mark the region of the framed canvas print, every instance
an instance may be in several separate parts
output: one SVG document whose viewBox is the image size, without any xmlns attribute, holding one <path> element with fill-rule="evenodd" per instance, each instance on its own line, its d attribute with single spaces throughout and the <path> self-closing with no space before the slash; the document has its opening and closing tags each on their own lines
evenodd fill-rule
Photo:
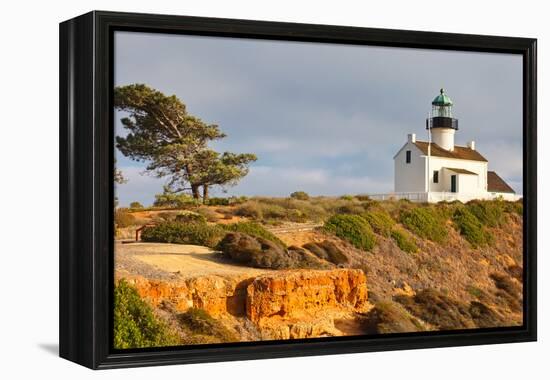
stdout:
<svg viewBox="0 0 550 380">
<path fill-rule="evenodd" d="M 536 338 L 536 39 L 470 35 L 95 11 L 60 24 L 60 356 L 91 368 L 107 368 L 530 341 Z"/>
</svg>

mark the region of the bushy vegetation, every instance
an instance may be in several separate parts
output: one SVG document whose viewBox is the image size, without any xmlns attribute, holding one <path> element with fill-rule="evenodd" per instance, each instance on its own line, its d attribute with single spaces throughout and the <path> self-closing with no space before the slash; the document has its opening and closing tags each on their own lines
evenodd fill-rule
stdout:
<svg viewBox="0 0 550 380">
<path fill-rule="evenodd" d="M 248 201 L 248 197 L 244 196 L 231 196 L 229 197 L 211 197 L 204 201 L 205 206 L 206 205 L 213 206 L 221 206 L 236 205 L 241 204 L 247 201 Z"/>
<path fill-rule="evenodd" d="M 226 231 L 243 233 L 248 235 L 265 239 L 274 243 L 282 247 L 286 247 L 285 243 L 272 233 L 259 224 L 254 222 L 241 222 L 237 223 L 222 225 L 219 226 Z"/>
<path fill-rule="evenodd" d="M 468 328 L 475 328 L 476 326 L 472 320 L 469 311 L 469 305 L 451 298 L 439 291 L 434 289 L 424 289 L 412 297 L 406 296 L 398 296 L 394 298 L 400 303 L 411 313 L 415 316 L 435 326 L 439 329 L 444 330 Z"/>
<path fill-rule="evenodd" d="M 478 200 L 474 201 L 468 202 L 467 207 L 468 211 L 476 217 L 484 226 L 495 227 L 501 226 L 504 222 L 504 208 L 505 202 L 496 200 L 497 201 L 481 201 Z"/>
<path fill-rule="evenodd" d="M 396 300 L 402 304 L 410 312 L 417 317 L 433 325 L 441 330 L 478 328 L 495 327 L 502 326 L 504 319 L 497 313 L 480 301 L 473 301 L 469 303 L 463 302 L 452 298 L 435 289 L 424 289 L 412 297 L 404 296 L 397 296 Z"/>
<path fill-rule="evenodd" d="M 216 222 L 220 219 L 219 218 L 218 214 L 213 210 L 209 208 L 205 207 L 201 207 L 196 210 L 197 213 L 203 217 L 206 221 L 211 222 Z"/>
<path fill-rule="evenodd" d="M 165 193 L 155 195 L 154 207 L 158 207 L 179 208 L 185 208 L 191 206 L 198 205 L 199 201 L 195 199 L 190 195 L 186 194 L 176 194 L 167 192 L 163 192 Z"/>
<path fill-rule="evenodd" d="M 254 220 L 267 222 L 272 220 L 276 220 L 297 222 L 316 221 L 321 220 L 327 216 L 325 210 L 309 201 L 300 200 L 292 198 L 257 198 L 259 199 L 250 200 L 240 205 L 235 209 L 234 214 L 238 216 L 243 216 Z"/>
<path fill-rule="evenodd" d="M 408 232 L 402 229 L 398 228 L 394 228 L 391 232 L 391 236 L 399 248 L 403 251 L 409 253 L 416 253 L 418 250 L 418 248 L 412 237 Z"/>
<path fill-rule="evenodd" d="M 244 265 L 258 268 L 281 269 L 300 269 L 304 268 L 319 269 L 323 269 L 329 266 L 300 247 L 294 247 L 284 248 L 268 240 L 259 237 L 255 237 L 242 233 L 234 232 L 226 234 L 218 245 L 218 249 L 227 257 L 234 261 Z"/>
<path fill-rule="evenodd" d="M 290 194 L 291 199 L 292 198 L 300 200 L 309 200 L 309 194 L 303 191 L 297 191 Z"/>
<path fill-rule="evenodd" d="M 425 329 L 420 322 L 399 304 L 391 301 L 381 301 L 376 303 L 373 309 L 371 309 L 367 315 L 366 328 L 366 334 L 377 334 L 398 333 L 424 331 Z"/>
<path fill-rule="evenodd" d="M 132 209 L 142 209 L 144 207 L 140 202 L 134 201 L 135 202 L 131 202 L 129 206 Z"/>
<path fill-rule="evenodd" d="M 119 349 L 169 346 L 179 344 L 177 336 L 170 333 L 168 328 L 163 322 L 156 318 L 151 307 L 143 300 L 140 297 L 136 290 L 124 280 L 120 280 L 116 286 L 114 292 L 114 347 Z"/>
<path fill-rule="evenodd" d="M 386 237 L 390 237 L 392 229 L 395 224 L 395 222 L 388 213 L 382 210 L 377 211 L 371 211 L 364 213 L 361 215 L 370 225 L 374 231 L 378 234 Z"/>
<path fill-rule="evenodd" d="M 400 217 L 401 223 L 408 229 L 420 237 L 425 238 L 438 243 L 442 243 L 446 241 L 448 232 L 445 227 L 445 220 L 435 208 L 426 206 L 427 207 L 418 207 L 407 210 L 401 212 Z"/>
<path fill-rule="evenodd" d="M 310 242 L 302 246 L 314 254 L 319 258 L 330 262 L 336 265 L 340 265 L 345 264 L 349 262 L 348 258 L 343 251 L 336 246 L 333 242 L 326 240 L 320 243 Z"/>
<path fill-rule="evenodd" d="M 225 206 L 230 204 L 230 200 L 229 198 L 217 197 L 209 197 L 205 203 L 211 206 Z"/>
<path fill-rule="evenodd" d="M 469 207 L 461 207 L 456 209 L 453 218 L 454 223 L 461 235 L 474 247 L 478 247 L 491 244 L 494 239 L 492 234 L 472 212 L 471 212 Z"/>
<path fill-rule="evenodd" d="M 206 218 L 202 215 L 197 213 L 191 212 L 184 212 L 175 216 L 175 220 L 176 222 L 185 224 L 188 223 L 193 223 L 206 224 L 207 222 Z"/>
<path fill-rule="evenodd" d="M 201 223 L 190 223 L 168 222 L 164 222 L 152 227 L 146 227 L 143 231 L 141 236 L 143 241 L 148 242 L 157 242 L 183 244 L 190 244 L 206 246 L 212 248 L 216 246 L 226 233 L 224 229 L 216 225 L 209 225 Z"/>
<path fill-rule="evenodd" d="M 196 308 L 192 308 L 183 313 L 178 315 L 177 318 L 179 325 L 188 333 L 188 337 L 185 343 L 192 344 L 223 343 L 240 341 L 236 333 L 230 330 L 217 320 L 212 317 L 209 313 L 202 309 Z"/>
<path fill-rule="evenodd" d="M 263 209 L 257 201 L 248 201 L 236 207 L 234 214 L 240 216 L 251 218 L 257 220 L 263 219 Z"/>
<path fill-rule="evenodd" d="M 499 299 L 503 305 L 508 306 L 512 311 L 517 312 L 521 311 L 523 306 L 523 297 L 522 286 L 517 283 L 509 276 L 503 273 L 492 273 L 490 276 L 498 290 L 496 294 Z"/>
<path fill-rule="evenodd" d="M 522 200 L 519 200 L 515 202 L 507 202 L 504 204 L 504 208 L 505 212 L 512 213 L 522 216 L 523 214 L 523 204 Z"/>
<path fill-rule="evenodd" d="M 330 217 L 324 225 L 324 229 L 342 239 L 347 241 L 357 248 L 369 251 L 375 246 L 376 238 L 369 223 L 361 217 L 356 215 L 335 215 Z"/>
<path fill-rule="evenodd" d="M 118 229 L 119 228 L 123 228 L 131 226 L 136 224 L 137 222 L 135 216 L 130 213 L 128 209 L 124 208 L 118 208 L 115 212 L 115 223 Z"/>
<path fill-rule="evenodd" d="M 493 327 L 502 326 L 505 321 L 502 317 L 490 308 L 484 304 L 478 301 L 471 301 L 470 305 L 468 310 L 471 317 L 475 324 L 480 328 L 489 328 Z"/>
</svg>

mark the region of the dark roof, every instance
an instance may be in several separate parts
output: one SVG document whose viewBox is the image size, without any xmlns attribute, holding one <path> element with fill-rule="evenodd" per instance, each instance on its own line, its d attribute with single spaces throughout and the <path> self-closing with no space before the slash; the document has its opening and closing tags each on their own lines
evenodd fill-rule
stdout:
<svg viewBox="0 0 550 380">
<path fill-rule="evenodd" d="M 443 157 L 448 158 L 461 159 L 488 162 L 478 151 L 470 149 L 469 147 L 459 146 L 455 146 L 453 151 L 448 151 L 442 148 L 436 144 L 432 142 L 431 145 L 431 156 Z M 422 141 L 416 141 L 415 144 L 426 156 L 428 153 L 428 142 Z"/>
<path fill-rule="evenodd" d="M 464 169 L 454 168 L 444 168 L 450 170 L 458 174 L 478 175 L 478 174 Z"/>
<path fill-rule="evenodd" d="M 487 190 L 489 192 L 491 192 L 515 193 L 515 191 L 497 174 L 493 171 L 488 171 L 487 176 L 488 183 Z"/>
</svg>

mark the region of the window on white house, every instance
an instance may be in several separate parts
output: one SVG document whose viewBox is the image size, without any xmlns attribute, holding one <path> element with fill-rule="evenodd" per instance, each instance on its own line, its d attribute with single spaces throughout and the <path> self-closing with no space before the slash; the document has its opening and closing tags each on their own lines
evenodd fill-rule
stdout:
<svg viewBox="0 0 550 380">
<path fill-rule="evenodd" d="M 436 169 L 433 173 L 433 181 L 434 183 L 438 183 L 439 181 L 439 173 Z"/>
<path fill-rule="evenodd" d="M 406 152 L 406 162 L 407 164 L 411 163 L 411 152 L 412 151 L 408 150 Z"/>
</svg>

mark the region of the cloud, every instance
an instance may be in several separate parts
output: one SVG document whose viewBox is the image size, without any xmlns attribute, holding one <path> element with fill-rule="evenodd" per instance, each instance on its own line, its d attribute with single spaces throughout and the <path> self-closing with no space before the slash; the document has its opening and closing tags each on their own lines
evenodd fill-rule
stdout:
<svg viewBox="0 0 550 380">
<path fill-rule="evenodd" d="M 337 195 L 387 191 L 393 184 L 383 179 L 364 176 L 345 175 L 322 168 L 302 168 L 292 167 L 288 168 L 280 167 L 259 166 L 251 169 L 249 175 L 240 182 L 237 187 L 229 189 L 228 193 L 233 194 L 279 196 L 287 196 L 291 193 L 298 190 L 305 191 L 312 195 Z"/>
<path fill-rule="evenodd" d="M 115 188 L 115 193 L 121 206 L 128 206 L 130 202 L 137 201 L 145 205 L 149 205 L 153 203 L 155 194 L 161 193 L 165 180 L 150 176 L 144 173 L 143 168 L 134 166 L 118 166 L 127 182 L 123 184 L 117 184 Z"/>
<path fill-rule="evenodd" d="M 261 194 L 284 195 L 303 187 L 317 194 L 323 191 L 327 194 L 391 191 L 393 187 L 393 156 L 405 141 L 407 133 L 416 133 L 420 140 L 425 133 L 424 123 L 433 98 L 441 87 L 445 87 L 455 104 L 454 113 L 459 118 L 458 145 L 474 138 L 480 151 L 489 161 L 489 166 L 509 182 L 521 183 L 522 111 L 522 57 L 517 55 L 359 46 L 209 37 L 117 32 L 115 55 L 115 84 L 145 83 L 168 94 L 175 94 L 187 105 L 189 112 L 208 122 L 218 124 L 228 137 L 212 145 L 219 151 L 254 152 L 259 158 L 248 177 L 229 191 Z M 161 191 L 162 182 L 136 178 L 136 184 L 144 180 L 143 190 L 159 186 L 148 197 Z M 132 167 L 138 165 L 118 155 L 118 165 Z"/>
</svg>

